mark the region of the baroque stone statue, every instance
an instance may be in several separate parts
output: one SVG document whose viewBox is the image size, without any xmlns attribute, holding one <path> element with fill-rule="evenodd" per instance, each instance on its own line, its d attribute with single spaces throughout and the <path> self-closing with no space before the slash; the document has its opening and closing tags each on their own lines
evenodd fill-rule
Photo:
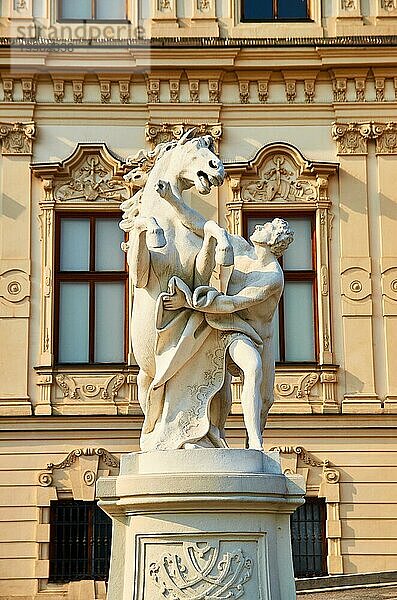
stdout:
<svg viewBox="0 0 397 600">
<path fill-rule="evenodd" d="M 285 221 L 277 218 L 256 227 L 249 242 L 239 236 L 231 235 L 213 221 L 207 220 L 183 201 L 183 192 L 193 186 L 202 194 L 208 194 L 212 187 L 223 184 L 225 174 L 223 164 L 214 153 L 212 136 L 192 138 L 189 131 L 178 141 L 162 143 L 149 153 L 140 152 L 138 163 L 127 176 L 142 187 L 133 197 L 122 203 L 123 219 L 120 226 L 130 234 L 126 249 L 130 275 L 134 288 L 132 323 L 132 344 L 134 355 L 140 368 L 138 379 L 138 398 L 145 417 L 140 441 L 142 450 L 165 450 L 200 447 L 226 448 L 225 423 L 231 407 L 230 381 L 237 368 L 243 374 L 242 407 L 250 449 L 262 449 L 262 434 L 273 399 L 274 374 L 273 337 L 273 317 L 283 290 L 283 275 L 278 259 L 293 240 L 293 233 Z M 220 274 L 215 287 L 211 278 L 217 265 Z"/>
</svg>

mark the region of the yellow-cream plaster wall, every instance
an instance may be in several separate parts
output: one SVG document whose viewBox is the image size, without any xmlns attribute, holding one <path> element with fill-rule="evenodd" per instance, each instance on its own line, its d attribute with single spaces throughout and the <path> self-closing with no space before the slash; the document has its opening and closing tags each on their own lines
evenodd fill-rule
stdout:
<svg viewBox="0 0 397 600">
<path fill-rule="evenodd" d="M 217 218 L 235 233 L 241 232 L 241 218 L 248 210 L 313 210 L 317 220 L 319 331 L 321 358 L 319 364 L 277 368 L 276 398 L 265 437 L 265 449 L 279 448 L 285 472 L 301 472 L 306 478 L 308 495 L 324 496 L 327 504 L 328 567 L 331 574 L 397 570 L 397 375 L 397 251 L 396 242 L 397 194 L 394 178 L 397 160 L 396 105 L 397 92 L 396 45 L 377 47 L 362 39 L 362 46 L 243 47 L 167 48 L 75 48 L 64 57 L 40 47 L 31 52 L 17 47 L 0 49 L 0 139 L 1 231 L 0 336 L 1 342 L 0 425 L 0 599 L 92 600 L 106 597 L 103 583 L 48 584 L 49 503 L 59 497 L 94 500 L 94 486 L 82 476 L 88 468 L 96 477 L 111 472 L 98 449 L 105 449 L 112 457 L 137 449 L 141 417 L 136 396 L 136 367 L 131 356 L 125 370 L 62 369 L 53 364 L 52 332 L 54 214 L 58 205 L 52 182 L 66 177 L 64 166 L 53 166 L 70 158 L 71 169 L 82 167 L 85 154 L 74 153 L 77 145 L 97 154 L 120 178 L 126 158 L 157 140 L 144 126 L 168 123 L 167 135 L 172 136 L 172 124 L 217 125 L 216 140 L 229 177 L 224 187 L 203 199 L 192 192 L 189 201 L 209 218 Z M 336 3 L 310 1 L 313 23 L 288 25 L 240 23 L 239 1 L 223 0 L 204 14 L 193 14 L 193 4 L 170 2 L 171 14 L 129 1 L 129 14 L 151 35 L 259 38 L 279 36 L 387 35 L 396 33 L 397 9 L 385 11 L 382 2 L 350 3 L 350 9 L 336 9 Z M 307 205 L 300 199 L 244 202 L 245 184 L 262 179 L 275 153 L 282 153 L 296 170 L 296 180 L 316 191 Z M 19 35 L 17 28 L 33 22 L 33 5 L 28 1 L 19 12 L 3 1 L 2 35 Z M 240 382 L 235 379 L 227 439 L 232 447 L 244 447 L 245 439 L 239 402 Z M 43 2 L 42 22 L 47 27 L 55 23 L 52 2 Z M 73 464 L 49 470 L 48 463 L 59 465 L 77 449 Z M 100 400 L 100 391 L 113 385 L 111 400 Z M 98 393 L 94 396 L 80 392 L 88 382 Z M 112 156 L 100 145 L 105 142 Z"/>
</svg>

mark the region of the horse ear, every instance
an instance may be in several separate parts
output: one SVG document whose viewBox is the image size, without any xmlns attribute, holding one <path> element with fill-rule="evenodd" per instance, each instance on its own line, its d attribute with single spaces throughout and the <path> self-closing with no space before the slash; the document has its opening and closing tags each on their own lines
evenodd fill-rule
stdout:
<svg viewBox="0 0 397 600">
<path fill-rule="evenodd" d="M 186 131 L 180 139 L 178 143 L 178 145 L 184 145 L 190 139 L 192 135 L 195 130 L 195 128 L 192 128 L 187 131 L 187 133 Z"/>
</svg>

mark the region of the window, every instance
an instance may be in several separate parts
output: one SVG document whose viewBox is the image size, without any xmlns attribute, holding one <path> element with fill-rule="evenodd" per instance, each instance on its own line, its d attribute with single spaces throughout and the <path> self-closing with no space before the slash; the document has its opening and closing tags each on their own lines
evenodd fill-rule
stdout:
<svg viewBox="0 0 397 600">
<path fill-rule="evenodd" d="M 87 20 L 110 21 L 126 20 L 126 0 L 60 0 L 59 12 L 61 20 L 75 20 L 82 21 Z"/>
<path fill-rule="evenodd" d="M 291 516 L 291 537 L 294 569 L 295 577 L 311 577 L 328 575 L 327 566 L 326 521 L 326 505 L 324 499 L 314 498 L 306 498 L 305 504 L 299 507 Z"/>
<path fill-rule="evenodd" d="M 75 581 L 86 579 L 107 580 L 109 571 L 112 530 L 112 520 L 97 506 L 96 502 L 89 502 L 69 500 L 51 502 L 50 515 L 50 560 L 49 581 L 55 583 Z"/>
<path fill-rule="evenodd" d="M 293 21 L 298 20 L 308 20 L 308 14 L 307 0 L 242 0 L 242 19 L 245 21 L 258 21 L 289 20 Z"/>
<path fill-rule="evenodd" d="M 280 260 L 284 272 L 285 282 L 284 292 L 279 304 L 274 320 L 274 341 L 275 361 L 280 362 L 314 362 L 317 356 L 316 321 L 316 309 L 315 300 L 316 296 L 315 245 L 315 223 L 310 214 L 296 214 L 290 215 L 283 212 L 276 215 L 267 213 L 257 214 L 250 213 L 247 223 L 247 232 L 249 238 L 257 224 L 261 224 L 271 220 L 276 216 L 281 216 L 287 220 L 295 233 L 293 242 Z"/>
<path fill-rule="evenodd" d="M 56 279 L 56 305 L 55 309 L 57 326 L 56 353 L 58 363 L 121 363 L 125 361 L 125 316 L 127 275 L 124 254 L 120 247 L 125 236 L 118 226 L 120 218 L 113 213 L 75 214 L 59 212 L 57 216 Z"/>
</svg>

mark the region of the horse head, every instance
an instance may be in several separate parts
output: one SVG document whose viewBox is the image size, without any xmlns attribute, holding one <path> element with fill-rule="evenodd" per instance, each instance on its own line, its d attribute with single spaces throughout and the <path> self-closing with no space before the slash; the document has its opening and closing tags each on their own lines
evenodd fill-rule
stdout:
<svg viewBox="0 0 397 600">
<path fill-rule="evenodd" d="M 219 158 L 215 155 L 213 138 L 208 135 L 191 139 L 191 129 L 180 139 L 175 147 L 173 157 L 174 164 L 179 165 L 179 180 L 181 189 L 188 189 L 194 186 L 200 194 L 208 194 L 211 190 L 211 186 L 218 186 L 222 184 L 225 177 L 225 173 L 223 165 Z"/>
</svg>

